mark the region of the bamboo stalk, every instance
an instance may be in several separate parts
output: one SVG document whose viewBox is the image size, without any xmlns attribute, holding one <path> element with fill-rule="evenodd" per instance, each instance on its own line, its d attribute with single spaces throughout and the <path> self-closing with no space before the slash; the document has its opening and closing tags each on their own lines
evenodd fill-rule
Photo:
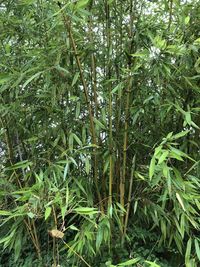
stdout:
<svg viewBox="0 0 200 267">
<path fill-rule="evenodd" d="M 95 115 L 98 119 L 98 110 L 99 106 L 97 92 L 97 80 L 96 63 L 96 58 L 94 54 L 94 52 L 92 52 L 91 55 L 91 74 L 92 78 L 93 92 L 93 96 L 95 107 Z M 92 24 L 92 20 L 90 16 L 88 27 L 89 29 L 89 37 L 90 43 L 93 43 L 93 39 Z"/>
<path fill-rule="evenodd" d="M 123 159 L 122 172 L 122 176 L 120 180 L 120 203 L 124 209 L 125 197 L 125 190 L 126 172 L 127 158 L 128 138 L 128 128 L 129 112 L 130 100 L 130 96 L 132 84 L 132 79 L 131 70 L 132 62 L 129 57 L 128 60 L 128 65 L 129 71 L 128 84 L 126 92 L 126 96 L 125 113 L 124 135 L 123 148 Z M 130 54 L 132 52 L 133 38 L 133 0 L 130 0 L 130 16 L 129 33 L 128 33 L 130 40 L 130 45 L 129 50 Z M 124 215 L 122 215 L 121 220 L 123 226 L 124 224 Z"/>
<path fill-rule="evenodd" d="M 131 173 L 129 187 L 128 199 L 127 206 L 126 215 L 125 217 L 124 230 L 122 239 L 122 243 L 124 243 L 124 241 L 126 234 L 128 222 L 130 209 L 131 200 L 132 198 L 131 199 L 132 192 L 133 180 L 135 168 L 135 158 L 136 160 L 135 154 L 132 161 Z"/>
<path fill-rule="evenodd" d="M 117 187 L 116 192 L 117 190 L 117 201 L 120 202 L 120 196 L 121 180 L 121 156 L 121 149 L 120 142 L 118 142 L 117 147 L 117 152 L 116 169 Z M 116 97 L 116 103 L 117 107 L 116 112 L 116 138 L 117 140 L 121 138 L 120 133 L 120 128 L 122 104 L 121 92 L 119 90 L 118 93 Z M 122 31 L 123 23 L 122 15 L 123 13 L 123 6 L 122 8 L 123 3 L 121 1 L 120 3 L 120 15 L 121 13 L 120 20 L 120 35 L 119 40 L 116 40 L 116 44 L 117 44 L 116 50 L 118 46 L 119 48 L 119 54 L 122 55 L 123 51 L 122 52 L 122 48 L 123 40 L 122 42 L 123 36 L 123 29 Z M 116 64 L 116 72 L 117 78 L 120 82 L 121 80 L 119 69 L 122 68 L 122 62 L 119 62 L 119 64 Z M 118 44 L 117 41 L 119 42 Z"/>
<path fill-rule="evenodd" d="M 112 85 L 109 81 L 109 86 L 108 84 L 109 90 L 109 105 L 108 109 L 109 117 L 109 159 L 109 197 L 108 206 L 110 207 L 112 204 L 113 183 L 113 145 L 112 122 L 112 95 L 111 93 L 112 89 Z M 105 6 L 106 16 L 106 25 L 107 45 L 107 51 L 108 61 L 107 72 L 106 76 L 107 76 L 109 80 L 111 77 L 111 63 L 110 59 L 111 41 L 111 27 L 110 14 L 110 7 L 108 1 L 107 1 Z"/>
<path fill-rule="evenodd" d="M 126 100 L 125 113 L 125 117 L 124 134 L 123 151 L 123 159 L 122 172 L 122 176 L 120 180 L 120 203 L 124 209 L 125 198 L 124 200 L 125 194 L 125 187 L 126 171 L 127 155 L 128 137 L 128 128 L 129 112 L 130 94 L 130 92 L 132 84 L 132 77 L 129 77 L 127 93 Z M 123 221 L 123 217 L 125 216 L 122 216 L 122 223 Z"/>
<path fill-rule="evenodd" d="M 42 258 L 41 257 L 40 249 L 38 249 L 38 245 L 35 239 L 35 236 L 34 236 L 31 224 L 29 220 L 27 222 L 25 219 L 23 220 L 26 226 L 28 232 L 31 238 L 33 244 L 36 250 L 37 256 L 38 254 L 38 259 Z"/>
<path fill-rule="evenodd" d="M 35 238 L 35 239 L 37 246 L 38 258 L 41 259 L 41 252 L 40 245 L 37 233 L 34 220 L 32 220 L 33 230 Z"/>
</svg>

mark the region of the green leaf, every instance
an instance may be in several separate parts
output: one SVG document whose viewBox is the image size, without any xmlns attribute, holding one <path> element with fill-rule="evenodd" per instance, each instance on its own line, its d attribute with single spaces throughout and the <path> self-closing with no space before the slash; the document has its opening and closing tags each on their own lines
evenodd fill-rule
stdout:
<svg viewBox="0 0 200 267">
<path fill-rule="evenodd" d="M 73 149 L 73 143 L 74 137 L 73 133 L 70 133 L 68 142 L 70 151 L 74 150 Z"/>
<path fill-rule="evenodd" d="M 70 225 L 68 228 L 75 231 L 79 231 L 79 229 L 73 225 Z"/>
<path fill-rule="evenodd" d="M 174 135 L 173 137 L 172 135 L 172 140 L 175 140 L 180 138 L 186 135 L 191 131 L 187 130 L 185 131 L 183 131 L 179 133 Z"/>
<path fill-rule="evenodd" d="M 70 77 L 70 72 L 64 68 L 59 66 L 58 64 L 56 67 L 55 65 L 55 70 L 56 68 L 59 72 L 63 73 L 64 76 L 64 74 L 68 77 Z"/>
<path fill-rule="evenodd" d="M 171 151 L 169 155 L 170 158 L 174 158 L 180 161 L 184 161 L 182 157 L 172 151 Z"/>
<path fill-rule="evenodd" d="M 27 160 L 23 160 L 25 161 L 21 161 L 11 166 L 6 168 L 6 170 L 11 170 L 20 169 L 24 169 L 32 165 L 32 162 L 31 162 Z"/>
<path fill-rule="evenodd" d="M 34 0 L 20 0 L 19 3 L 19 5 L 30 5 L 34 3 L 36 1 Z"/>
<path fill-rule="evenodd" d="M 194 45 L 196 45 L 200 44 L 200 37 L 198 38 L 194 41 Z"/>
<path fill-rule="evenodd" d="M 165 160 L 169 154 L 169 151 L 164 151 L 163 149 L 163 152 L 160 158 L 159 159 L 158 164 L 161 164 L 164 160 L 165 162 Z"/>
<path fill-rule="evenodd" d="M 106 158 L 106 160 L 103 167 L 103 173 L 106 173 L 108 169 L 110 162 L 109 158 Z"/>
<path fill-rule="evenodd" d="M 162 235 L 165 242 L 167 234 L 166 224 L 165 220 L 161 219 L 160 225 L 161 223 L 161 227 Z"/>
<path fill-rule="evenodd" d="M 166 139 L 171 139 L 171 138 L 173 134 L 173 132 L 172 132 L 168 133 L 168 135 L 166 137 Z"/>
<path fill-rule="evenodd" d="M 107 215 L 108 213 L 108 218 L 112 218 L 113 212 L 113 206 L 111 204 L 108 209 Z"/>
<path fill-rule="evenodd" d="M 192 120 L 191 117 L 191 113 L 190 112 L 186 112 L 185 115 L 185 119 L 188 124 L 191 125 Z"/>
<path fill-rule="evenodd" d="M 190 20 L 190 17 L 188 16 L 186 18 L 185 16 L 184 22 L 186 26 L 189 22 Z"/>
<path fill-rule="evenodd" d="M 45 220 L 47 220 L 51 213 L 52 209 L 51 207 L 47 207 L 45 211 Z"/>
<path fill-rule="evenodd" d="M 77 119 L 78 119 L 80 114 L 80 102 L 77 102 L 76 109 L 76 116 L 75 114 L 76 118 Z"/>
<path fill-rule="evenodd" d="M 156 148 L 154 154 L 154 156 L 156 156 L 160 153 L 162 149 L 162 145 L 157 147 Z"/>
<path fill-rule="evenodd" d="M 104 264 L 106 264 L 106 266 L 111 267 L 116 267 L 116 265 L 114 265 L 110 262 L 112 261 L 108 261 Z"/>
<path fill-rule="evenodd" d="M 86 196 L 87 196 L 87 194 L 85 190 L 80 181 L 77 180 L 79 179 L 74 178 L 74 180 L 77 185 Z"/>
<path fill-rule="evenodd" d="M 140 261 L 140 258 L 135 258 L 130 260 L 129 260 L 125 262 L 118 264 L 116 265 L 119 266 L 127 266 L 133 264 L 134 264 Z"/>
<path fill-rule="evenodd" d="M 63 206 L 61 206 L 61 215 L 64 222 L 65 214 L 66 216 L 67 205 Z"/>
<path fill-rule="evenodd" d="M 82 143 L 78 136 L 75 134 L 73 134 L 73 136 L 77 143 L 81 146 L 82 146 Z"/>
<path fill-rule="evenodd" d="M 190 237 L 187 243 L 185 257 L 185 262 L 186 266 L 189 266 L 191 253 L 192 240 L 191 237 Z"/>
<path fill-rule="evenodd" d="M 20 253 L 22 249 L 22 238 L 23 234 L 22 236 L 22 231 L 18 230 L 18 233 L 15 240 L 14 251 L 15 249 L 15 256 L 14 260 L 16 263 L 19 258 L 20 254 Z"/>
<path fill-rule="evenodd" d="M 185 225 L 186 227 L 185 222 L 185 214 L 182 214 L 181 217 L 180 228 L 180 232 L 182 239 L 184 239 L 185 229 Z"/>
<path fill-rule="evenodd" d="M 126 213 L 126 209 L 118 202 L 116 202 L 116 204 L 119 208 L 121 212 Z"/>
<path fill-rule="evenodd" d="M 1 85 L 9 81 L 10 79 L 11 81 L 11 74 L 7 73 L 0 73 L 0 85 Z"/>
<path fill-rule="evenodd" d="M 185 153 L 178 149 L 170 146 L 171 152 L 173 152 L 178 155 L 184 157 L 188 158 L 192 161 L 196 161 L 193 159 Z"/>
<path fill-rule="evenodd" d="M 103 123 L 101 123 L 98 119 L 94 118 L 93 119 L 95 123 L 96 124 L 101 128 L 105 130 L 106 128 Z"/>
<path fill-rule="evenodd" d="M 99 211 L 95 208 L 85 207 L 78 207 L 80 208 L 75 208 L 74 211 L 79 214 L 84 215 L 88 215 L 97 214 L 98 212 Z"/>
<path fill-rule="evenodd" d="M 197 72 L 200 73 L 200 56 L 195 63 L 195 65 L 194 66 Z"/>
<path fill-rule="evenodd" d="M 120 83 L 115 87 L 112 89 L 111 94 L 113 94 L 122 89 L 123 85 L 122 81 L 121 83 Z"/>
<path fill-rule="evenodd" d="M 137 210 L 138 203 L 137 199 L 134 204 L 134 212 L 133 210 L 134 214 L 135 214 Z"/>
<path fill-rule="evenodd" d="M 73 79 L 71 87 L 72 86 L 73 87 L 76 83 L 79 77 L 79 73 L 76 73 Z"/>
<path fill-rule="evenodd" d="M 76 9 L 80 9 L 86 7 L 87 3 L 88 5 L 89 0 L 80 0 L 76 2 L 75 7 Z"/>
<path fill-rule="evenodd" d="M 180 197 L 179 193 L 176 192 L 176 197 L 180 204 L 183 210 L 186 211 L 184 205 L 184 204 L 181 197 Z"/>
<path fill-rule="evenodd" d="M 69 163 L 67 162 L 64 169 L 63 180 L 66 180 L 67 175 L 69 167 Z"/>
<path fill-rule="evenodd" d="M 88 158 L 86 158 L 85 161 L 85 169 L 87 174 L 91 173 L 90 172 L 90 168 L 91 166 Z"/>
<path fill-rule="evenodd" d="M 44 72 L 42 71 L 39 72 L 30 77 L 22 86 L 23 89 L 33 80 L 37 78 L 39 78 L 39 76 Z"/>
<path fill-rule="evenodd" d="M 198 240 L 195 238 L 194 244 L 195 242 L 195 248 L 196 254 L 200 262 L 200 249 Z"/>
<path fill-rule="evenodd" d="M 9 216 L 13 214 L 14 213 L 4 210 L 0 210 L 0 215 L 3 216 Z"/>
<path fill-rule="evenodd" d="M 98 251 L 102 243 L 103 239 L 103 228 L 100 226 L 99 226 L 96 238 L 96 248 Z"/>
<path fill-rule="evenodd" d="M 145 261 L 145 263 L 147 263 L 152 267 L 162 267 L 154 262 L 149 261 Z"/>
<path fill-rule="evenodd" d="M 200 127 L 192 121 L 191 123 L 191 127 L 192 126 L 197 129 L 200 129 Z"/>
<path fill-rule="evenodd" d="M 162 39 L 160 36 L 156 36 L 152 41 L 153 41 L 153 43 L 155 46 L 156 47 L 160 49 L 164 49 L 165 48 L 167 43 L 166 40 Z"/>
<path fill-rule="evenodd" d="M 148 51 L 144 50 L 145 51 L 140 51 L 133 54 L 130 54 L 130 56 L 135 57 L 139 57 L 143 58 L 147 56 L 148 55 Z"/>
<path fill-rule="evenodd" d="M 151 180 L 154 174 L 155 168 L 155 157 L 153 156 L 151 160 L 150 166 L 149 169 L 149 174 L 150 180 Z"/>
</svg>

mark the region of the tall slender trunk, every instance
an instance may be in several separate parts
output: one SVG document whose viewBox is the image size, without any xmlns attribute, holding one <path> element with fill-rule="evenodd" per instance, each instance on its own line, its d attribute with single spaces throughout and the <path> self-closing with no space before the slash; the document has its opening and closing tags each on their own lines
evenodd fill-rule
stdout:
<svg viewBox="0 0 200 267">
<path fill-rule="evenodd" d="M 125 186 L 126 178 L 127 158 L 128 138 L 129 114 L 130 104 L 130 98 L 132 86 L 132 80 L 133 80 L 131 71 L 132 63 L 131 59 L 128 56 L 128 63 L 129 75 L 127 81 L 126 99 L 125 102 L 125 115 L 124 132 L 123 151 L 123 159 L 122 172 L 122 176 L 120 182 L 120 203 L 124 209 L 125 203 Z M 129 53 L 133 52 L 132 51 L 133 41 L 133 0 L 130 0 L 130 16 L 129 31 L 128 36 L 129 34 L 129 43 L 130 41 Z M 123 228 L 124 226 L 124 215 L 122 215 L 121 220 Z"/>
<path fill-rule="evenodd" d="M 112 88 L 112 84 L 109 80 L 108 86 L 109 92 L 109 106 L 108 110 L 109 116 L 109 200 L 108 202 L 109 208 L 112 204 L 113 182 L 113 142 L 112 123 L 112 93 L 111 95 Z M 111 28 L 110 11 L 110 7 L 108 1 L 107 1 L 105 6 L 106 12 L 106 25 L 107 45 L 107 59 L 108 63 L 107 72 L 107 77 L 110 81 L 111 77 L 111 56 L 112 52 L 111 35 Z"/>
</svg>

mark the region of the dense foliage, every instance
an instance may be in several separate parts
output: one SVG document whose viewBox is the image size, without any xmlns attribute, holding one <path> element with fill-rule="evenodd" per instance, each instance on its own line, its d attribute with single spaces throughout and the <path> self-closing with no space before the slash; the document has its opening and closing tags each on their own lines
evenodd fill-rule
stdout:
<svg viewBox="0 0 200 267">
<path fill-rule="evenodd" d="M 0 266 L 155 266 L 176 266 L 197 267 L 200 262 L 200 171 L 199 158 L 200 144 L 199 139 L 200 101 L 200 23 L 200 1 L 166 0 L 155 1 L 141 0 L 80 0 L 76 1 L 30 0 L 5 0 L 0 3 L 0 186 Z"/>
</svg>

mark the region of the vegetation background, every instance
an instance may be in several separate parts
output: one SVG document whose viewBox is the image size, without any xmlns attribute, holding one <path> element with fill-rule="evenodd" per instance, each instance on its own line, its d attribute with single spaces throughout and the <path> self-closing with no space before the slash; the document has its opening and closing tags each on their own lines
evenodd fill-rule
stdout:
<svg viewBox="0 0 200 267">
<path fill-rule="evenodd" d="M 80 0 L 76 1 L 30 0 L 0 0 L 0 205 L 0 266 L 98 266 L 175 267 L 179 266 L 194 267 L 200 266 L 200 239 L 199 235 L 200 221 L 200 155 L 200 122 L 200 2 L 195 0 Z"/>
</svg>

